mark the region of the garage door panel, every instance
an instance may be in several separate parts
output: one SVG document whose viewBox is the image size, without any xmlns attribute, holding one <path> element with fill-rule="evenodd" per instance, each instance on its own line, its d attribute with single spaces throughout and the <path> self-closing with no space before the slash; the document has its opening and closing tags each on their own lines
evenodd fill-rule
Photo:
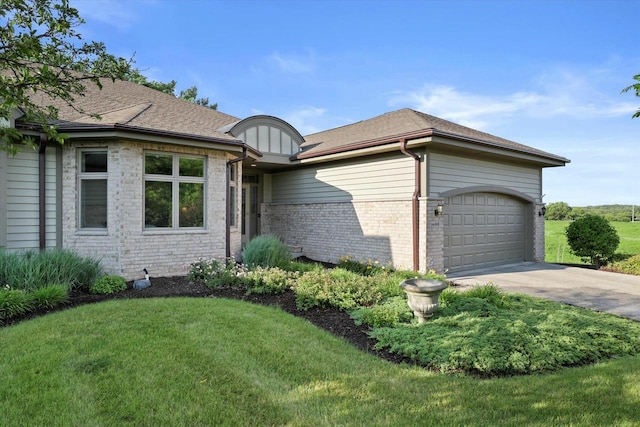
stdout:
<svg viewBox="0 0 640 427">
<path fill-rule="evenodd" d="M 522 261 L 524 260 L 524 234 L 524 203 L 518 199 L 508 196 L 491 193 L 473 193 L 446 199 L 444 210 L 444 244 L 445 268 L 452 270 L 457 270 Z"/>
</svg>

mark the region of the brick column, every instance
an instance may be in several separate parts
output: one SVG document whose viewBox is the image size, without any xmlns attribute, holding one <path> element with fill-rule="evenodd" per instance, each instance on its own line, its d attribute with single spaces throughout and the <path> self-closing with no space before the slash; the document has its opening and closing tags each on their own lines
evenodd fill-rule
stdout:
<svg viewBox="0 0 640 427">
<path fill-rule="evenodd" d="M 545 217 L 540 215 L 541 209 L 546 205 L 543 203 L 534 203 L 533 206 L 534 211 L 533 214 L 533 258 L 534 262 L 545 262 Z"/>
<path fill-rule="evenodd" d="M 444 220 L 446 212 L 441 215 L 436 216 L 435 212 L 439 204 L 444 204 L 443 198 L 428 198 L 426 212 L 427 225 L 426 230 L 426 270 L 432 269 L 441 274 L 444 273 Z"/>
</svg>

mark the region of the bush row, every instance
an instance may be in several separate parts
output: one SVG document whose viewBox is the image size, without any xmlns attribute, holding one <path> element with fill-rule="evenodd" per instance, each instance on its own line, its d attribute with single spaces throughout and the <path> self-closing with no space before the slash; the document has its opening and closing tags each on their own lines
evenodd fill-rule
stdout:
<svg viewBox="0 0 640 427">
<path fill-rule="evenodd" d="M 82 257 L 72 251 L 62 250 L 11 252 L 0 250 L 0 284 L 18 290 L 33 291 L 47 284 L 57 284 L 66 286 L 69 291 L 76 290 L 87 290 L 100 277 L 104 274 L 99 261 L 90 258 Z"/>
<path fill-rule="evenodd" d="M 0 322 L 21 315 L 25 314 L 31 311 L 43 308 L 50 308 L 65 302 L 68 298 L 68 290 L 67 285 L 51 284 L 32 291 L 13 289 L 6 287 L 0 290 Z"/>
</svg>

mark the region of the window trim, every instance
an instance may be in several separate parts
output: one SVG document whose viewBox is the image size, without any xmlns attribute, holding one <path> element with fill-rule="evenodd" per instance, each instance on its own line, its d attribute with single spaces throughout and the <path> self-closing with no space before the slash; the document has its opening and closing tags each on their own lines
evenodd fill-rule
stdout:
<svg viewBox="0 0 640 427">
<path fill-rule="evenodd" d="M 76 176 L 77 180 L 76 211 L 76 218 L 77 224 L 76 231 L 81 234 L 96 234 L 107 235 L 109 224 L 109 166 L 109 152 L 108 147 L 88 147 L 77 149 L 77 169 Z M 82 227 L 82 214 L 83 210 L 82 197 L 82 182 L 89 180 L 106 180 L 107 187 L 105 211 L 106 223 L 105 227 Z M 82 164 L 85 153 L 103 153 L 106 155 L 107 167 L 107 172 L 82 172 Z"/>
<path fill-rule="evenodd" d="M 207 184 L 208 170 L 207 166 L 208 160 L 207 156 L 193 154 L 168 152 L 152 150 L 143 150 L 142 175 L 142 229 L 143 233 L 157 234 L 160 233 L 184 233 L 203 232 L 207 230 Z M 171 195 L 172 199 L 171 204 L 171 226 L 167 227 L 146 227 L 146 184 L 148 181 L 153 182 L 169 182 L 172 184 Z M 203 223 L 202 227 L 180 227 L 179 223 L 180 221 L 180 183 L 191 183 L 202 184 L 203 188 L 203 201 L 202 205 Z M 172 158 L 172 175 L 152 174 L 146 174 L 146 163 L 147 155 L 158 155 L 167 156 Z M 201 177 L 184 176 L 180 176 L 180 158 L 201 159 L 203 164 L 203 173 Z"/>
</svg>

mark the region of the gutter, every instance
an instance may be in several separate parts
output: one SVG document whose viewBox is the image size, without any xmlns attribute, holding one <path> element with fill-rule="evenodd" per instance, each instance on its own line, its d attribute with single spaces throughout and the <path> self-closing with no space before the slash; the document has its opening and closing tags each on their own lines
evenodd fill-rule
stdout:
<svg viewBox="0 0 640 427">
<path fill-rule="evenodd" d="M 41 132 L 40 137 L 38 156 L 39 160 L 39 249 L 42 251 L 46 249 L 46 152 L 47 138 L 45 134 Z"/>
<path fill-rule="evenodd" d="M 228 161 L 226 163 L 226 229 L 226 233 L 225 237 L 226 241 L 226 249 L 225 255 L 227 260 L 231 257 L 230 246 L 230 226 L 231 228 L 230 215 L 231 215 L 229 199 L 230 199 L 230 166 L 236 163 L 240 162 L 244 160 L 248 157 L 247 151 L 247 147 L 245 144 L 243 147 L 243 152 L 242 156 Z M 237 177 L 235 182 L 238 182 Z M 237 198 L 237 192 L 236 195 Z"/>
<path fill-rule="evenodd" d="M 339 146 L 317 151 L 304 151 L 297 153 L 290 158 L 292 160 L 303 160 L 362 149 L 390 144 L 407 139 L 411 140 L 426 137 L 441 137 L 466 143 L 476 144 L 484 147 L 501 149 L 507 152 L 523 154 L 551 161 L 563 163 L 570 163 L 569 159 L 529 147 L 513 142 L 513 146 L 506 143 L 499 143 L 442 131 L 434 128 L 420 130 L 383 138 L 363 141 Z"/>
<path fill-rule="evenodd" d="M 419 268 L 419 207 L 418 200 L 421 191 L 420 168 L 420 157 L 416 154 L 407 150 L 407 138 L 400 139 L 400 151 L 405 155 L 411 157 L 415 160 L 414 165 L 414 191 L 412 197 L 412 241 L 413 263 L 413 270 L 418 272 Z"/>
</svg>

